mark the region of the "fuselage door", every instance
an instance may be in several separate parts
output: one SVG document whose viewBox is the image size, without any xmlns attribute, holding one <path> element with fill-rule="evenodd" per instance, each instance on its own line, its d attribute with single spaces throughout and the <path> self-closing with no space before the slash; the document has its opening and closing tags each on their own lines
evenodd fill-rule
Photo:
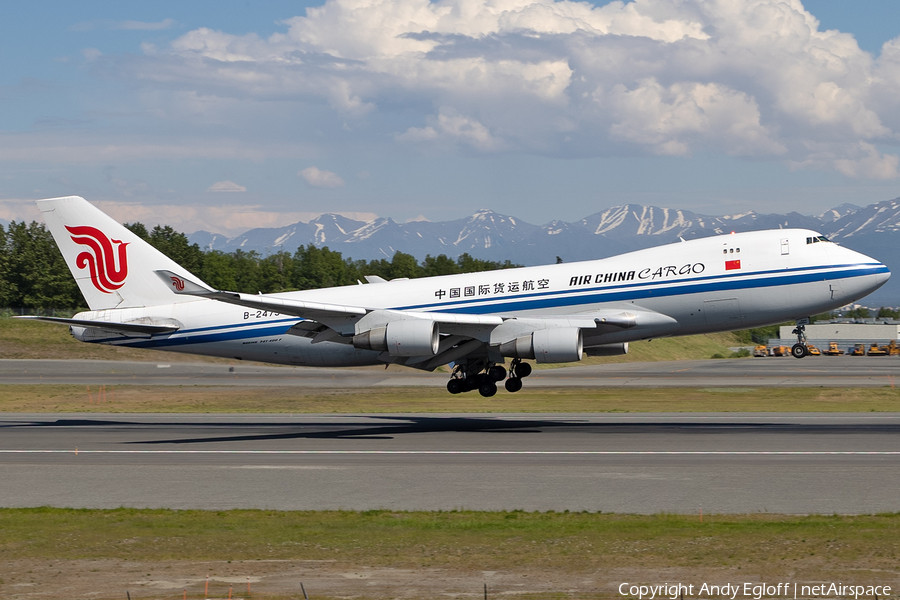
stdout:
<svg viewBox="0 0 900 600">
<path fill-rule="evenodd" d="M 781 255 L 788 255 L 790 254 L 789 245 L 789 238 L 782 238 L 781 241 Z"/>
<path fill-rule="evenodd" d="M 703 302 L 703 312 L 705 313 L 706 323 L 709 327 L 716 328 L 720 328 L 733 330 L 740 329 L 742 324 L 742 315 L 738 298 L 726 298 L 722 299 L 708 300 Z"/>
</svg>

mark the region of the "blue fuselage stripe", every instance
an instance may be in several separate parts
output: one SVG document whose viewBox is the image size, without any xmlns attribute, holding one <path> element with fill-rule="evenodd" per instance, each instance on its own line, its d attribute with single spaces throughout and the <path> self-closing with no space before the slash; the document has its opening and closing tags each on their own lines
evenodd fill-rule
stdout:
<svg viewBox="0 0 900 600">
<path fill-rule="evenodd" d="M 840 265 L 836 271 L 836 266 L 799 268 L 751 273 L 738 273 L 694 278 L 676 283 L 663 281 L 630 283 L 620 285 L 541 292 L 493 301 L 470 300 L 396 307 L 393 310 L 430 310 L 436 312 L 464 314 L 488 314 L 643 299 L 672 297 L 695 293 L 738 290 L 851 278 L 890 272 L 885 265 L 877 264 Z M 106 342 L 121 342 L 134 347 L 157 347 L 229 341 L 283 335 L 296 323 L 305 320 L 300 318 L 281 318 L 266 322 L 266 326 L 235 323 L 178 331 L 164 338 L 135 340 L 126 337 L 95 340 Z"/>
</svg>

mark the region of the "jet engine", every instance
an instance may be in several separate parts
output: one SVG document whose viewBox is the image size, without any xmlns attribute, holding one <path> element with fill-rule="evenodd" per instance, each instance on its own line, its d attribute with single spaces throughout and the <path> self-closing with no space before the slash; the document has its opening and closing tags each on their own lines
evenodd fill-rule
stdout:
<svg viewBox="0 0 900 600">
<path fill-rule="evenodd" d="M 551 363 L 580 361 L 582 357 L 583 345 L 582 333 L 580 328 L 549 328 L 535 331 L 529 335 L 520 337 L 500 345 L 500 353 L 506 357 L 535 359 L 539 363 Z"/>
<path fill-rule="evenodd" d="M 437 354 L 439 345 L 439 332 L 437 322 L 425 319 L 406 319 L 387 323 L 384 327 L 377 327 L 353 336 L 352 343 L 355 348 L 367 350 L 386 351 L 392 356 L 410 357 L 415 356 L 432 356 Z"/>
<path fill-rule="evenodd" d="M 605 344 L 606 345 L 595 346 L 584 348 L 585 355 L 591 357 L 614 356 L 624 355 L 628 353 L 629 347 L 628 341 L 623 343 Z"/>
</svg>

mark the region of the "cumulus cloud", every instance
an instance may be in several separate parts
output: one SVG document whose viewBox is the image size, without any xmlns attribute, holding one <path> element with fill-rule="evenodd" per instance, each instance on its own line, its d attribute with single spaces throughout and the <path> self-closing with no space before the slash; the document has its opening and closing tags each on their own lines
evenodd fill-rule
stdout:
<svg viewBox="0 0 900 600">
<path fill-rule="evenodd" d="M 681 156 L 702 150 L 785 161 L 793 167 L 834 169 L 850 177 L 870 178 L 897 177 L 892 155 L 879 153 L 875 145 L 896 144 L 900 136 L 900 38 L 887 43 L 878 58 L 861 50 L 852 36 L 835 30 L 821 31 L 817 20 L 796 0 L 638 0 L 597 6 L 566 0 L 330 0 L 284 22 L 286 31 L 263 38 L 254 34 L 237 35 L 205 28 L 194 30 L 120 68 L 119 75 L 134 78 L 152 88 L 252 103 L 279 101 L 302 107 L 318 102 L 346 120 L 391 124 L 394 143 L 457 147 L 470 152 L 523 152 L 554 156 L 590 156 L 637 152 Z M 300 174 L 312 185 L 341 185 L 336 175 L 307 169 Z"/>
<path fill-rule="evenodd" d="M 246 187 L 233 182 L 229 180 L 223 180 L 225 181 L 220 181 L 213 184 L 206 190 L 209 192 L 246 192 L 247 188 Z"/>
<path fill-rule="evenodd" d="M 311 166 L 298 172 L 298 176 L 302 178 L 310 185 L 316 187 L 321 187 L 333 188 L 345 186 L 343 179 L 333 172 L 318 169 L 317 167 Z"/>
<path fill-rule="evenodd" d="M 503 147 L 503 142 L 492 135 L 488 129 L 481 123 L 471 118 L 455 114 L 451 110 L 443 111 L 435 118 L 428 120 L 435 124 L 422 128 L 411 127 L 405 133 L 395 136 L 399 141 L 420 142 L 425 142 L 443 138 L 462 142 L 477 149 L 485 151 L 498 150 Z"/>
<path fill-rule="evenodd" d="M 833 162 L 838 171 L 850 177 L 860 177 L 874 179 L 893 179 L 898 177 L 898 164 L 900 164 L 900 156 L 889 154 L 882 154 L 873 145 L 865 143 L 859 143 L 859 158 L 847 158 L 837 159 Z"/>
</svg>

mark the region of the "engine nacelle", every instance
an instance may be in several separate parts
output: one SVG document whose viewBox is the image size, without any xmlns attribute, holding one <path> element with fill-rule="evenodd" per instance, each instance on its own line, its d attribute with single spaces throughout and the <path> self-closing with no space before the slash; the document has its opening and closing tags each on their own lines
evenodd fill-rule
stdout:
<svg viewBox="0 0 900 600">
<path fill-rule="evenodd" d="M 628 353 L 629 343 L 624 341 L 623 343 L 607 344 L 599 346 L 584 348 L 585 355 L 591 357 L 614 356 L 624 355 Z"/>
<path fill-rule="evenodd" d="M 386 351 L 392 356 L 410 357 L 415 356 L 433 356 L 437 354 L 439 346 L 439 331 L 437 322 L 424 319 L 406 319 L 387 323 L 384 327 L 374 328 L 353 336 L 352 341 L 353 346 L 359 349 L 381 351 Z"/>
<path fill-rule="evenodd" d="M 529 335 L 501 344 L 499 349 L 502 356 L 534 359 L 539 363 L 575 362 L 581 360 L 583 349 L 583 336 L 580 328 L 549 328 L 536 331 Z"/>
</svg>

